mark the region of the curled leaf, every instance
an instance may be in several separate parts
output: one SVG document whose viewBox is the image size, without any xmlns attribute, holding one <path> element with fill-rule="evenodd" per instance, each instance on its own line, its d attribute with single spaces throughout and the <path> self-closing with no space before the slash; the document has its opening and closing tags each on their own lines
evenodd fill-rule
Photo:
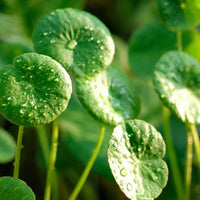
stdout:
<svg viewBox="0 0 200 200">
<path fill-rule="evenodd" d="M 82 78 L 78 78 L 76 82 L 76 88 L 77 94 L 80 100 L 83 105 L 93 117 L 102 122 L 107 124 L 114 125 L 118 124 L 125 120 L 134 118 L 138 115 L 140 107 L 140 103 L 131 81 L 119 69 L 113 66 L 109 66 L 106 71 L 99 74 L 95 77 L 89 80 Z"/>
<path fill-rule="evenodd" d="M 171 111 L 175 113 L 178 118 L 185 122 L 193 124 L 199 124 L 200 122 L 200 66 L 199 62 L 189 55 L 182 52 L 175 51 L 171 51 L 163 55 L 157 63 L 155 68 L 154 75 L 153 79 L 155 88 L 160 98 L 165 105 L 170 108 Z"/>
</svg>

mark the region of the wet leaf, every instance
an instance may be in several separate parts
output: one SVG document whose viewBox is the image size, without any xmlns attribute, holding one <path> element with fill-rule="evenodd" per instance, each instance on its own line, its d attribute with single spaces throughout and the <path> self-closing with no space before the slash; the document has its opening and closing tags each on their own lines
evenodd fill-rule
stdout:
<svg viewBox="0 0 200 200">
<path fill-rule="evenodd" d="M 16 149 L 16 145 L 15 141 L 11 135 L 6 131 L 4 129 L 0 128 L 0 163 L 5 163 L 9 162 L 14 159 Z"/>
<path fill-rule="evenodd" d="M 30 187 L 28 187 L 26 183 L 23 181 L 19 179 L 15 179 L 11 177 L 0 177 L 0 194 L 1 200 L 36 200 L 35 196 L 33 192 Z"/>
<path fill-rule="evenodd" d="M 162 102 L 184 122 L 195 124 L 199 124 L 200 122 L 200 66 L 199 62 L 187 54 L 180 52 L 176 51 L 172 51 L 163 55 L 160 59 L 156 65 L 153 79 L 155 88 Z"/>
<path fill-rule="evenodd" d="M 0 72 L 0 111 L 3 116 L 14 124 L 26 126 L 32 126 L 49 123 L 61 114 L 66 108 L 72 92 L 71 85 L 71 81 L 68 74 L 62 66 L 50 57 L 33 53 L 22 54 L 22 55 L 15 58 L 12 65 L 5 66 Z"/>
<path fill-rule="evenodd" d="M 94 118 L 102 122 L 107 124 L 114 125 L 120 123 L 126 119 L 132 119 L 136 117 L 139 113 L 140 105 L 139 100 L 131 82 L 126 75 L 122 73 L 122 71 L 117 68 L 113 66 L 109 66 L 106 71 L 99 74 L 94 78 L 90 79 L 90 80 L 82 78 L 78 78 L 76 82 L 76 86 L 77 94 L 80 100 L 83 105 Z"/>
<path fill-rule="evenodd" d="M 198 25 L 199 23 L 200 25 L 200 1 L 198 0 L 157 0 L 158 4 L 158 8 L 160 12 L 161 17 L 164 22 L 170 29 L 179 30 L 186 30 Z"/>
<path fill-rule="evenodd" d="M 176 33 L 170 31 L 161 24 L 157 23 L 151 23 L 145 25 L 141 27 L 133 33 L 130 39 L 129 44 L 129 51 L 128 53 L 130 66 L 135 76 L 143 79 L 152 80 L 152 76 L 155 64 L 163 54 L 170 50 L 177 50 L 177 37 Z M 200 40 L 199 36 L 196 31 L 190 31 L 192 30 L 183 32 L 182 36 L 183 46 L 183 51 L 198 59 L 200 56 L 199 52 L 200 50 Z M 159 42 L 158 40 L 159 37 Z"/>
<path fill-rule="evenodd" d="M 146 199 L 151 200 L 157 197 L 165 186 L 167 182 L 168 176 L 168 169 L 166 163 L 162 160 L 164 156 L 165 152 L 165 144 L 163 139 L 159 132 L 151 125 L 141 120 L 130 120 L 125 123 L 125 128 L 121 125 L 117 126 L 114 130 L 109 142 L 108 155 L 108 159 L 111 170 L 116 181 L 121 189 L 125 194 L 129 198 L 133 200 L 141 200 Z"/>
<path fill-rule="evenodd" d="M 108 29 L 107 29 L 103 23 L 94 16 L 84 11 L 80 11 L 75 9 L 68 8 L 54 11 L 50 13 L 41 19 L 36 26 L 33 33 L 33 41 L 35 50 L 40 53 L 45 54 L 50 56 L 62 64 L 63 67 L 67 70 L 71 69 L 77 76 L 86 76 L 91 77 L 103 70 L 112 62 L 114 51 L 114 44 Z"/>
</svg>

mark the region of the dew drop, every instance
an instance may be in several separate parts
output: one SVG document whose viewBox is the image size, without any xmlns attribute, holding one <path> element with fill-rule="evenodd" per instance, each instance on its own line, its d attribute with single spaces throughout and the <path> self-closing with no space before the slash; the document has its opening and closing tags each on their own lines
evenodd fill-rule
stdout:
<svg viewBox="0 0 200 200">
<path fill-rule="evenodd" d="M 120 186 L 123 186 L 123 182 L 124 181 L 120 180 Z"/>
<path fill-rule="evenodd" d="M 127 190 L 130 191 L 132 190 L 132 186 L 129 182 L 127 185 Z"/>
<path fill-rule="evenodd" d="M 22 109 L 20 109 L 20 113 L 23 114 L 24 114 L 24 110 Z"/>
<path fill-rule="evenodd" d="M 56 41 L 57 40 L 53 39 L 51 40 L 50 41 L 51 45 L 52 44 L 56 42 Z"/>
<path fill-rule="evenodd" d="M 124 168 L 123 167 L 120 171 L 121 176 L 124 176 L 122 177 L 127 176 L 127 170 Z"/>
<path fill-rule="evenodd" d="M 72 40 L 67 43 L 67 48 L 71 50 L 72 50 L 76 47 L 77 43 L 75 40 Z"/>
</svg>

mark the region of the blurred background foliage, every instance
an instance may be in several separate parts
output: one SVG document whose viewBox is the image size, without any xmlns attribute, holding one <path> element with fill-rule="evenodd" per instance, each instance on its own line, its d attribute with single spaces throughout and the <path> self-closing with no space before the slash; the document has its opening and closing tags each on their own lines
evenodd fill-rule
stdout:
<svg viewBox="0 0 200 200">
<path fill-rule="evenodd" d="M 162 24 L 159 17 L 155 0 L 0 0 L 0 68 L 7 64 L 11 64 L 14 57 L 23 53 L 34 51 L 32 45 L 31 38 L 33 27 L 42 16 L 55 9 L 59 8 L 72 7 L 88 11 L 96 16 L 105 23 L 112 33 L 116 48 L 113 63 L 124 70 L 133 82 L 133 87 L 135 87 L 141 100 L 141 111 L 138 118 L 151 123 L 162 133 L 162 106 L 153 88 L 151 80 L 151 75 L 154 65 L 157 60 L 165 51 L 176 48 L 176 42 L 173 33 L 166 29 Z M 84 167 L 90 156 L 97 141 L 100 127 L 100 123 L 94 120 L 83 108 L 80 104 L 74 92 L 68 108 L 60 117 L 60 135 L 57 161 L 56 166 L 58 177 L 55 185 L 60 189 L 54 188 L 55 194 L 52 200 L 66 200 L 76 183 Z M 101 151 L 89 177 L 79 196 L 79 200 L 125 200 L 127 199 L 119 189 L 112 176 L 108 164 L 106 154 L 109 136 L 112 132 L 113 127 L 108 126 Z M 45 157 L 41 148 L 41 138 L 39 137 L 35 128 L 26 128 L 23 144 L 20 178 L 24 180 L 32 188 L 36 195 L 38 200 L 42 199 L 45 181 L 46 171 Z M 173 116 L 171 118 L 171 127 L 175 146 L 181 169 L 184 169 L 185 151 L 185 126 Z M 185 49 L 195 57 L 200 55 L 198 52 L 200 44 L 199 36 L 196 32 L 195 38 L 190 34 L 186 34 Z M 0 145 L 0 176 L 11 176 L 13 168 L 13 161 L 7 161 L 3 160 L 4 156 Z M 16 139 L 17 133 L 17 127 L 11 124 L 0 116 L 0 124 L 3 131 L 0 130 L 0 138 L 4 136 L 5 129 L 8 135 Z M 175 200 L 176 198 L 170 172 L 169 174 L 169 181 L 163 193 L 157 198 L 161 200 Z M 196 185 L 194 177 L 192 191 L 193 199 L 200 199 L 200 185 Z M 8 151 L 13 154 L 13 140 L 6 143 L 8 146 Z M 51 124 L 44 127 L 49 133 L 51 129 Z M 167 153 L 165 159 L 168 163 Z M 194 171 L 196 170 L 194 160 Z"/>
</svg>

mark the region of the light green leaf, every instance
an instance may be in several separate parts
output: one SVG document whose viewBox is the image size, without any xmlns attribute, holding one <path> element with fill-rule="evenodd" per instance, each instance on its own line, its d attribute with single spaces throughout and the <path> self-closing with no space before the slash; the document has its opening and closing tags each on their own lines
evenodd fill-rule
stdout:
<svg viewBox="0 0 200 200">
<path fill-rule="evenodd" d="M 61 114 L 66 108 L 72 92 L 71 83 L 69 76 L 65 70 L 61 65 L 51 58 L 47 56 L 41 55 L 34 53 L 23 54 L 15 58 L 12 65 L 5 66 L 0 72 L 0 111 L 3 116 L 14 124 L 26 126 L 32 126 L 49 123 Z"/>
<path fill-rule="evenodd" d="M 157 23 L 151 23 L 145 25 L 141 27 L 133 33 L 130 39 L 129 44 L 129 51 L 128 53 L 130 66 L 135 76 L 144 79 L 151 80 L 155 64 L 163 54 L 170 50 L 177 50 L 177 37 L 176 33 L 170 31 L 161 24 Z M 183 46 L 183 51 L 198 59 L 200 58 L 200 54 L 198 53 L 200 50 L 200 40 L 199 36 L 196 31 L 192 30 L 183 32 L 182 36 Z"/>
<path fill-rule="evenodd" d="M 33 33 L 33 41 L 35 50 L 40 53 L 45 54 L 50 56 L 62 64 L 63 67 L 67 70 L 71 69 L 77 76 L 86 76 L 91 77 L 103 70 L 112 62 L 114 51 L 114 44 L 108 29 L 107 29 L 103 23 L 94 16 L 84 11 L 80 11 L 75 9 L 68 8 L 54 11 L 50 13 L 41 19 L 36 26 Z"/>
<path fill-rule="evenodd" d="M 157 0 L 158 4 L 158 8 L 160 12 L 161 17 L 166 25 L 171 29 L 178 30 L 187 30 L 191 28 L 200 24 L 200 1 L 198 0 Z"/>
<path fill-rule="evenodd" d="M 113 66 L 109 66 L 106 71 L 99 74 L 95 77 L 89 80 L 82 78 L 78 78 L 76 81 L 76 88 L 77 94 L 80 100 L 83 105 L 94 118 L 106 124 L 115 125 L 120 123 L 126 119 L 133 119 L 138 115 L 140 107 L 140 103 L 136 93 L 131 82 L 126 75 L 122 73 L 122 71 L 117 68 Z"/>
<path fill-rule="evenodd" d="M 162 56 L 156 65 L 153 79 L 155 88 L 162 102 L 184 122 L 195 124 L 200 124 L 200 66 L 199 62 L 187 54 L 181 52 L 175 51 L 171 51 Z"/>
<path fill-rule="evenodd" d="M 15 141 L 11 135 L 6 131 L 4 129 L 0 128 L 0 163 L 5 163 L 9 162 L 13 159 L 14 159 L 16 149 L 16 145 Z"/>
<path fill-rule="evenodd" d="M 1 200 L 36 200 L 35 196 L 33 192 L 30 187 L 28 187 L 26 183 L 23 181 L 19 179 L 15 179 L 11 177 L 0 177 L 0 196 Z"/>
<path fill-rule="evenodd" d="M 116 181 L 121 189 L 125 194 L 129 198 L 133 200 L 151 200 L 157 197 L 165 186 L 167 182 L 168 178 L 168 169 L 166 163 L 162 159 L 165 153 L 165 144 L 163 139 L 159 132 L 151 125 L 141 120 L 130 120 L 125 123 L 125 128 L 121 125 L 117 126 L 114 130 L 109 142 L 108 155 L 108 159 L 111 170 Z"/>
</svg>

